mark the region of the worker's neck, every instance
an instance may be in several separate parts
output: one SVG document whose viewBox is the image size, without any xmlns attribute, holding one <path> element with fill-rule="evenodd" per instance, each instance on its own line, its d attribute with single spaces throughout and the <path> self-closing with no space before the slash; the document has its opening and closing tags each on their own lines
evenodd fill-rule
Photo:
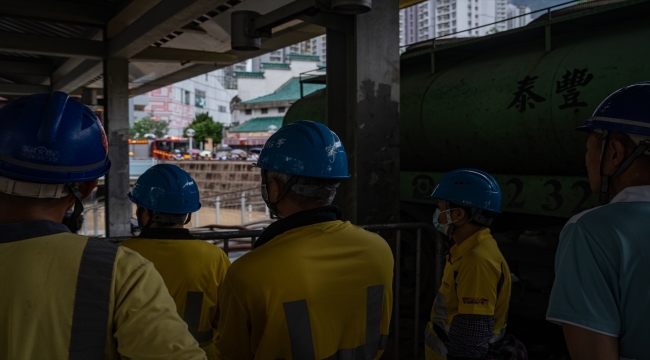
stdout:
<svg viewBox="0 0 650 360">
<path fill-rule="evenodd" d="M 610 180 L 610 195 L 615 196 L 626 188 L 636 186 L 645 186 L 650 185 L 650 170 L 643 168 L 640 166 L 634 166 L 637 164 L 633 164 L 632 166 L 619 176 Z"/>
<path fill-rule="evenodd" d="M 277 210 L 278 214 L 281 218 L 285 218 L 300 212 L 322 207 L 322 205 L 310 205 L 304 206 L 298 205 L 292 201 L 287 198 L 283 198 L 277 206 Z"/>
<path fill-rule="evenodd" d="M 456 228 L 451 236 L 456 244 L 459 245 L 480 230 L 484 229 L 484 227 L 473 224 L 468 222 L 461 226 Z"/>
<path fill-rule="evenodd" d="M 43 208 L 39 207 L 23 208 L 11 206 L 7 206 L 7 204 L 0 204 L 0 224 L 8 224 L 25 222 L 43 220 L 57 222 L 62 222 L 66 209 L 61 209 Z M 16 210 L 20 208 L 20 212 Z"/>
</svg>

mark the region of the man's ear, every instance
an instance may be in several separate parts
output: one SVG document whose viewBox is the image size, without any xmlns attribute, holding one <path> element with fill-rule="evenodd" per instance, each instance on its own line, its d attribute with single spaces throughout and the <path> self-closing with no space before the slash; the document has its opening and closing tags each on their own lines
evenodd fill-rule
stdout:
<svg viewBox="0 0 650 360">
<path fill-rule="evenodd" d="M 268 179 L 267 188 L 270 203 L 276 202 L 280 196 L 282 189 L 282 184 L 277 180 L 273 178 L 269 178 L 271 179 Z"/>
<path fill-rule="evenodd" d="M 467 217 L 468 219 L 469 214 L 467 214 L 465 210 L 463 208 L 459 207 L 457 208 L 456 209 L 456 213 L 457 215 L 455 219 L 452 220 L 456 221 L 461 220 Z"/>
<path fill-rule="evenodd" d="M 77 186 L 82 195 L 82 199 L 85 199 L 91 195 L 93 190 L 97 187 L 98 181 L 98 179 L 94 179 L 96 180 L 91 180 L 86 182 L 78 183 L 77 182 Z"/>
<path fill-rule="evenodd" d="M 614 166 L 618 167 L 624 162 L 627 157 L 626 150 L 627 150 L 623 143 L 617 140 L 611 140 L 608 146 L 610 150 L 608 156 L 609 160 L 611 161 Z"/>
</svg>

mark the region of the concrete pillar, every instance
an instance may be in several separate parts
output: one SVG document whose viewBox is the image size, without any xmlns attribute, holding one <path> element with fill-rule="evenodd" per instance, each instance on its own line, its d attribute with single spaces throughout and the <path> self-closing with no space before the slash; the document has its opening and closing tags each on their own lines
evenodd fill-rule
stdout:
<svg viewBox="0 0 650 360">
<path fill-rule="evenodd" d="M 132 210 L 131 203 L 126 195 L 130 191 L 129 174 L 129 162 L 128 149 L 129 111 L 128 106 L 129 102 L 128 89 L 128 59 L 121 59 L 109 58 L 104 60 L 104 70 L 105 126 L 109 144 L 109 154 L 112 164 L 111 170 L 105 178 L 106 190 L 105 200 L 106 210 L 106 222 L 107 236 L 130 236 L 130 221 Z"/>
<path fill-rule="evenodd" d="M 342 207 L 346 219 L 358 224 L 399 223 L 399 181 L 400 177 L 399 140 L 399 0 L 394 0 L 373 1 L 373 9 L 369 13 L 356 16 L 353 34 L 347 34 L 333 30 L 327 29 L 327 117 L 329 127 L 340 136 L 349 154 L 349 162 L 352 179 L 343 182 L 336 201 Z"/>
</svg>

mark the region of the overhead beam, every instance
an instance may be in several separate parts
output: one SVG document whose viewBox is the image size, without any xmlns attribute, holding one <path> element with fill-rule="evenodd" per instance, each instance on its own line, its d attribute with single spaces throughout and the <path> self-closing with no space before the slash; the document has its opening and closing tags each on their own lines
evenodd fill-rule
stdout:
<svg viewBox="0 0 650 360">
<path fill-rule="evenodd" d="M 156 89 L 200 75 L 222 68 L 225 65 L 211 65 L 197 64 L 195 65 L 189 65 L 176 72 L 167 75 L 146 83 L 138 87 L 129 90 L 129 96 L 131 97 L 143 94 Z"/>
<path fill-rule="evenodd" d="M 324 34 L 325 29 L 319 26 L 306 23 L 299 23 L 274 33 L 272 38 L 266 39 L 262 39 L 262 48 L 257 51 L 244 51 L 240 52 L 231 50 L 225 54 L 236 54 L 239 62 L 267 53 L 271 51 L 291 45 Z M 159 78 L 135 88 L 129 90 L 129 96 L 133 97 L 192 77 L 200 75 L 225 67 L 225 65 L 211 65 L 197 64 L 195 65 L 189 65 L 178 71 Z"/>
<path fill-rule="evenodd" d="M 81 39 L 66 38 L 47 36 L 14 33 L 0 32 L 0 50 L 53 56 L 74 57 L 80 57 L 90 59 L 102 59 L 104 52 L 103 42 Z"/>
<path fill-rule="evenodd" d="M 48 76 L 50 75 L 52 68 L 51 64 L 39 63 L 22 62 L 14 61 L 4 61 L 0 60 L 0 73 L 15 74 L 45 75 Z"/>
<path fill-rule="evenodd" d="M 32 0 L 28 1 L 20 0 L 3 0 L 0 9 L 0 15 L 11 17 L 20 17 L 44 20 L 70 22 L 97 25 L 104 25 L 110 13 L 110 7 L 96 2 L 92 4 L 81 2 L 77 2 L 73 3 L 69 2 L 45 0 Z"/>
<path fill-rule="evenodd" d="M 108 42 L 108 53 L 110 57 L 119 58 L 130 58 L 139 53 L 163 37 L 175 31 L 179 31 L 183 27 L 198 17 L 212 10 L 216 7 L 225 2 L 225 0 L 186 0 L 182 1 L 174 0 L 162 0 L 161 2 L 143 15 Z"/>
<path fill-rule="evenodd" d="M 40 93 L 50 93 L 50 86 L 39 85 L 17 84 L 0 83 L 0 96 L 8 95 L 18 96 L 28 95 Z"/>
<path fill-rule="evenodd" d="M 152 47 L 151 46 L 131 58 L 131 62 L 182 62 L 180 63 L 190 62 L 198 64 L 211 64 L 230 65 L 238 62 L 237 55 L 224 53 L 201 51 L 189 50 L 172 48 Z"/>
<path fill-rule="evenodd" d="M 56 91 L 71 92 L 84 85 L 93 78 L 102 73 L 102 61 L 96 60 L 85 60 L 71 71 L 53 83 L 52 90 Z"/>
</svg>

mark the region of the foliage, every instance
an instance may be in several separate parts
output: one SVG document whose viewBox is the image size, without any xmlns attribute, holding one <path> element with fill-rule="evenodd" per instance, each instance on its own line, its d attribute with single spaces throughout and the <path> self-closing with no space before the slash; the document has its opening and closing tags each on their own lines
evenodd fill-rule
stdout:
<svg viewBox="0 0 650 360">
<path fill-rule="evenodd" d="M 163 120 L 156 120 L 152 119 L 153 114 L 149 114 L 141 119 L 134 121 L 134 126 L 129 129 L 129 139 L 145 139 L 144 136 L 146 134 L 154 134 L 157 138 L 161 138 L 167 135 L 169 126 L 168 122 Z"/>
<path fill-rule="evenodd" d="M 195 129 L 195 134 L 194 138 L 196 145 L 208 138 L 212 138 L 214 144 L 221 142 L 222 136 L 223 124 L 214 121 L 214 119 L 207 113 L 202 113 L 196 115 L 192 123 L 187 127 L 183 129 L 183 134 L 185 134 L 187 129 Z"/>
</svg>

